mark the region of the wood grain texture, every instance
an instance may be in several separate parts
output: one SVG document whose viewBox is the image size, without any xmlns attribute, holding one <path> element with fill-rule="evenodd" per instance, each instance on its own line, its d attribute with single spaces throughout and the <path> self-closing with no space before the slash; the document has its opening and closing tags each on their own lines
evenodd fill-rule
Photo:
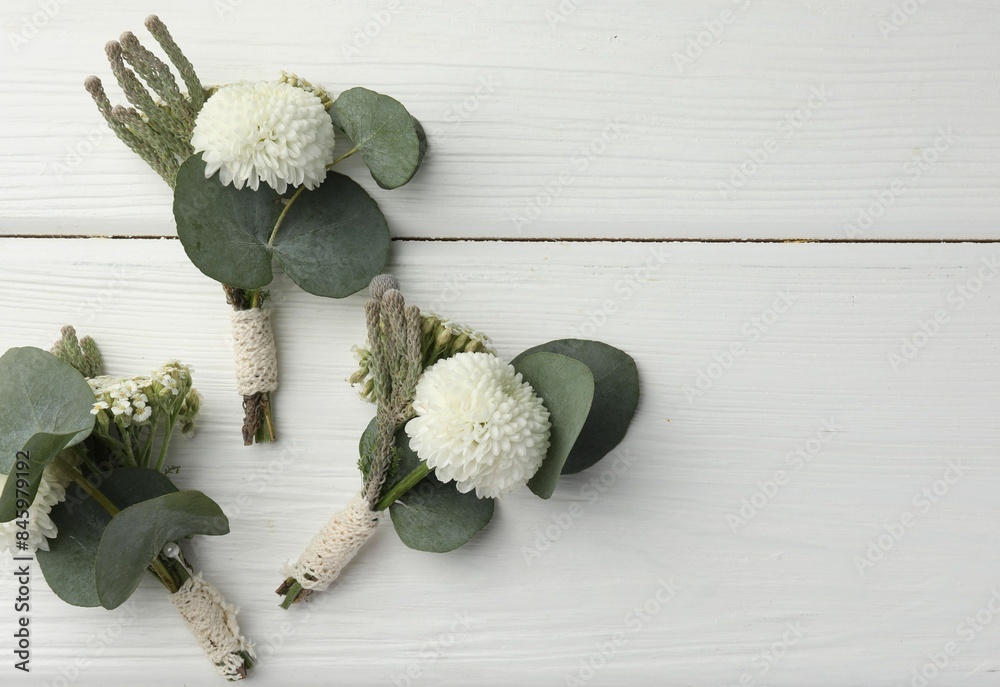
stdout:
<svg viewBox="0 0 1000 687">
<path fill-rule="evenodd" d="M 273 78 L 284 68 L 338 91 L 361 84 L 401 99 L 424 124 L 432 145 L 425 167 L 409 186 L 391 193 L 378 191 L 357 160 L 344 168 L 374 192 L 397 236 L 444 237 L 862 238 L 993 238 L 1000 221 L 1000 91 L 1000 5 L 982 0 L 827 0 L 696 0 L 617 2 L 610 0 L 523 0 L 511 3 L 380 0 L 333 4 L 314 0 L 282 8 L 267 0 L 177 0 L 159 10 L 208 83 Z M 3 39 L 0 75 L 0 233 L 173 235 L 169 193 L 160 180 L 107 131 L 82 87 L 83 77 L 94 72 L 111 80 L 101 46 L 125 29 L 141 33 L 146 10 L 124 0 L 6 0 L 0 10 Z"/>
<path fill-rule="evenodd" d="M 617 457 L 563 481 L 549 502 L 520 491 L 501 503 L 493 523 L 468 546 L 445 556 L 408 551 L 385 525 L 331 593 L 289 614 L 276 607 L 280 568 L 360 485 L 355 465 L 357 439 L 372 412 L 342 380 L 353 370 L 349 347 L 363 337 L 362 296 L 336 301 L 307 296 L 281 277 L 272 289 L 282 377 L 275 413 L 283 439 L 273 446 L 241 447 L 225 306 L 220 289 L 189 266 L 177 241 L 7 239 L 0 242 L 0 347 L 50 344 L 60 325 L 71 322 L 98 340 L 113 372 L 141 372 L 173 356 L 192 364 L 206 403 L 198 436 L 176 446 L 180 485 L 202 489 L 223 504 L 234 531 L 197 547 L 196 563 L 242 610 L 242 628 L 257 641 L 263 658 L 251 684 L 571 684 L 583 674 L 585 684 L 894 686 L 906 683 L 955 642 L 932 685 L 995 685 L 1000 627 L 993 610 L 1000 592 L 1000 465 L 997 246 L 987 245 L 844 245 L 396 243 L 392 268 L 411 301 L 488 331 L 505 358 L 548 339 L 579 335 L 603 339 L 635 355 L 645 387 L 637 418 Z M 146 583 L 124 612 L 70 608 L 54 597 L 38 576 L 34 582 L 34 669 L 28 681 L 14 674 L 8 653 L 0 674 L 19 685 L 58 685 L 60 673 L 78 676 L 72 684 L 212 684 L 215 679 L 160 588 Z M 0 585 L 0 630 L 9 637 L 14 587 L 8 574 Z M 877 563 L 857 569 L 873 545 Z"/>
</svg>

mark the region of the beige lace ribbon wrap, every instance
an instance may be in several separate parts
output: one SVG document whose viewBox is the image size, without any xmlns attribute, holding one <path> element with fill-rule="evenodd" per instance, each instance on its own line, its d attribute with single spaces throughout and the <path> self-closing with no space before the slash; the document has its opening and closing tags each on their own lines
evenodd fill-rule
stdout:
<svg viewBox="0 0 1000 687">
<path fill-rule="evenodd" d="M 235 347 L 237 390 L 241 396 L 250 396 L 254 394 L 277 390 L 278 381 L 277 368 L 277 356 L 270 321 L 270 311 L 258 307 L 245 310 L 232 312 L 232 331 Z"/>
<path fill-rule="evenodd" d="M 286 568 L 286 573 L 300 583 L 303 588 L 315 591 L 324 591 L 329 587 L 372 535 L 379 525 L 381 513 L 371 509 L 367 500 L 359 493 L 345 508 L 333 516 L 313 539 L 295 564 Z"/>
<path fill-rule="evenodd" d="M 255 658 L 253 645 L 241 635 L 236 619 L 238 608 L 228 603 L 215 587 L 197 574 L 188 579 L 178 591 L 170 597 L 172 602 L 220 674 L 230 681 L 240 680 L 245 676 L 244 661 L 239 652 L 245 652 Z"/>
</svg>

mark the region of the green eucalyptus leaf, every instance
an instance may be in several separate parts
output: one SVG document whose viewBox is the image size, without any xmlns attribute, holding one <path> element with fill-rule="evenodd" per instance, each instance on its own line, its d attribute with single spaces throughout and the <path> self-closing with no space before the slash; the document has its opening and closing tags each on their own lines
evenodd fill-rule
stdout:
<svg viewBox="0 0 1000 687">
<path fill-rule="evenodd" d="M 537 352 L 517 358 L 512 364 L 525 381 L 529 383 L 549 411 L 552 425 L 550 446 L 543 464 L 527 484 L 532 492 L 542 498 L 549 498 L 553 492 L 569 455 L 583 428 L 591 409 L 595 388 L 594 376 L 586 365 L 570 357 L 550 352 Z"/>
<path fill-rule="evenodd" d="M 344 175 L 331 172 L 317 190 L 304 192 L 291 210 L 277 233 L 274 248 L 276 258 L 288 277 L 306 291 L 321 296 L 337 298 L 347 297 L 368 286 L 372 278 L 383 271 L 388 259 L 391 239 L 387 223 L 377 204 L 360 185 Z"/>
<path fill-rule="evenodd" d="M 249 188 L 237 189 L 232 185 L 223 185 L 217 175 L 205 178 L 206 164 L 200 155 L 193 155 L 181 165 L 176 178 L 173 209 L 179 238 L 193 264 L 208 276 L 224 284 L 244 289 L 253 289 L 265 286 L 272 281 L 272 254 L 267 242 L 282 209 L 281 197 L 268 184 L 261 184 L 256 192 Z"/>
<path fill-rule="evenodd" d="M 229 532 L 228 520 L 218 505 L 199 491 L 181 491 L 168 494 L 130 506 L 114 516 L 108 524 L 101 539 L 95 564 L 95 573 L 97 592 L 101 605 L 109 610 L 116 608 L 126 601 L 138 586 L 147 567 L 160 552 L 165 544 L 197 534 L 221 535 Z"/>
<path fill-rule="evenodd" d="M 515 368 L 521 358 L 542 351 L 564 355 L 575 359 L 587 365 L 594 377 L 595 387 L 593 404 L 586 422 L 562 469 L 563 474 L 579 472 L 595 464 L 616 447 L 624 437 L 638 405 L 640 392 L 638 371 L 634 360 L 621 350 L 602 342 L 576 339 L 563 339 L 549 342 L 527 350 L 514 359 Z"/>
<path fill-rule="evenodd" d="M 0 358 L 0 472 L 10 473 L 21 451 L 28 465 L 27 475 L 22 475 L 28 484 L 21 495 L 29 504 L 33 501 L 46 466 L 61 451 L 78 443 L 87 437 L 93 429 L 94 417 L 90 412 L 95 399 L 93 393 L 85 379 L 76 369 L 51 354 L 36 348 L 12 348 Z M 7 479 L 0 497 L 0 522 L 13 520 L 18 512 L 17 478 Z"/>
<path fill-rule="evenodd" d="M 189 258 L 206 275 L 222 283 L 239 288 L 252 289 L 265 286 L 272 281 L 272 261 L 276 260 L 290 279 L 306 291 L 321 296 L 342 298 L 361 290 L 383 269 L 388 258 L 390 239 L 387 223 L 376 203 L 363 188 L 346 176 L 330 172 L 318 189 L 302 191 L 273 232 L 286 205 L 285 200 L 265 183 L 257 191 L 222 184 L 216 175 L 205 179 L 205 164 L 201 156 L 192 156 L 180 168 L 175 189 L 174 212 L 179 237 Z"/>
<path fill-rule="evenodd" d="M 422 163 L 428 148 L 428 142 L 425 131 L 421 123 L 416 118 L 412 118 L 417 132 L 419 148 L 418 163 L 418 167 Z"/>
<path fill-rule="evenodd" d="M 412 179 L 422 161 L 427 145 L 426 137 L 419 122 L 409 114 L 403 105 L 391 97 L 359 87 L 343 92 L 332 105 L 330 112 L 334 125 L 346 133 L 353 142 L 378 185 L 386 189 L 398 188 Z"/>
<path fill-rule="evenodd" d="M 394 528 L 403 543 L 410 548 L 426 552 L 444 553 L 459 548 L 470 540 L 491 520 L 494 510 L 494 499 L 478 499 L 474 492 L 460 493 L 452 482 L 443 483 L 431 473 L 408 491 L 388 508 Z M 396 443 L 402 454 L 393 475 L 388 481 L 386 490 L 397 483 L 421 464 L 419 457 L 410 449 L 406 432 L 401 429 L 396 436 Z"/>
<path fill-rule="evenodd" d="M 35 554 L 48 585 L 61 599 L 73 605 L 87 607 L 100 606 L 95 575 L 95 567 L 101 538 L 112 516 L 80 487 L 72 485 L 67 491 L 67 498 L 52 509 L 50 517 L 58 530 L 57 538 L 49 540 L 49 551 L 40 550 Z M 121 509 L 177 490 L 170 480 L 160 472 L 145 468 L 126 468 L 112 472 L 96 486 L 116 506 Z"/>
<path fill-rule="evenodd" d="M 400 498 L 389 509 L 394 528 L 403 543 L 410 548 L 426 552 L 445 553 L 461 547 L 474 537 L 491 520 L 494 510 L 494 499 L 478 499 L 473 491 L 465 494 L 458 492 L 453 483 L 441 483 L 434 475 L 429 475 Z"/>
</svg>

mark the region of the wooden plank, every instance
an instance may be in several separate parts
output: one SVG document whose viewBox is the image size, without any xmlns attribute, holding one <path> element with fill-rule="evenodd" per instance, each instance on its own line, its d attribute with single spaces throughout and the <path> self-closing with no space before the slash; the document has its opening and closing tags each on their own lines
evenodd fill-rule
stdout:
<svg viewBox="0 0 1000 687">
<path fill-rule="evenodd" d="M 424 122 L 432 144 L 425 168 L 410 185 L 391 194 L 372 188 L 398 236 L 740 238 L 994 238 L 1000 218 L 1000 129 L 995 79 L 1000 63 L 1000 8 L 992 3 L 841 0 L 820 3 L 701 0 L 614 2 L 607 0 L 527 0 L 512 4 L 368 0 L 335 6 L 315 0 L 297 3 L 294 22 L 276 17 L 273 3 L 260 0 L 176 0 L 162 14 L 208 83 L 274 78 L 284 68 L 339 91 L 360 84 L 398 97 Z M 0 9 L 4 37 L 0 121 L 0 232 L 27 234 L 173 234 L 169 193 L 160 180 L 107 132 L 81 84 L 93 72 L 112 80 L 102 53 L 104 41 L 129 28 L 142 35 L 142 12 L 123 0 L 7 0 Z M 356 160 L 344 168 L 359 179 L 368 176 Z"/>
<path fill-rule="evenodd" d="M 412 302 L 491 332 L 504 358 L 548 339 L 579 335 L 603 339 L 633 353 L 643 374 L 644 400 L 617 460 L 565 480 L 549 502 L 518 492 L 502 503 L 490 528 L 458 553 L 435 555 L 408 551 L 386 526 L 322 601 L 288 614 L 275 606 L 282 565 L 360 485 L 355 466 L 357 439 L 371 412 L 342 380 L 353 371 L 349 347 L 363 336 L 360 295 L 339 302 L 307 296 L 281 277 L 272 289 L 282 377 L 276 410 L 282 442 L 245 449 L 237 437 L 241 406 L 233 391 L 226 308 L 219 288 L 189 266 L 177 241 L 11 240 L 0 241 L 0 350 L 15 345 L 48 345 L 64 322 L 98 338 L 113 372 L 141 372 L 173 356 L 193 364 L 206 402 L 197 438 L 177 445 L 178 482 L 215 496 L 232 519 L 232 534 L 197 547 L 197 565 L 243 610 L 240 620 L 263 654 L 255 684 L 327 684 L 331 674 L 345 684 L 577 684 L 629 684 L 911 685 L 912 670 L 934 672 L 933 659 L 945 662 L 932 684 L 995 684 L 1000 520 L 998 287 L 995 245 L 625 244 L 397 243 L 392 266 Z M 58 684 L 62 673 L 79 685 L 134 684 L 169 674 L 171 683 L 207 684 L 213 677 L 161 590 L 148 583 L 123 612 L 71 608 L 57 601 L 38 576 L 33 583 L 34 664 L 30 684 Z M 3 575 L 0 628 L 12 629 L 14 584 Z M 9 656 L 0 673 L 14 675 Z"/>
</svg>

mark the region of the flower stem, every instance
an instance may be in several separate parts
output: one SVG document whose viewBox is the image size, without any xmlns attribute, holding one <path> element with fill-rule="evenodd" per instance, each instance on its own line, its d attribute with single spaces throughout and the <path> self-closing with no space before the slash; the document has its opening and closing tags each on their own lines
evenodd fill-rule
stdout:
<svg viewBox="0 0 1000 687">
<path fill-rule="evenodd" d="M 152 454 L 152 446 L 154 438 L 156 434 L 156 430 L 159 420 L 158 414 L 153 416 L 153 420 L 149 425 L 147 436 L 140 453 L 140 461 L 142 466 L 147 467 Z"/>
<path fill-rule="evenodd" d="M 139 467 L 139 465 L 135 458 L 132 447 L 130 437 L 126 435 L 125 431 L 122 430 L 123 441 L 122 444 L 125 457 L 132 467 Z"/>
<path fill-rule="evenodd" d="M 391 488 L 383 495 L 375 505 L 374 510 L 379 511 L 385 510 L 417 484 L 430 473 L 431 469 L 426 462 L 421 462 L 417 467 Z"/>
<path fill-rule="evenodd" d="M 306 188 L 304 185 L 299 187 L 289 199 L 279 216 L 275 224 L 268 241 L 268 248 L 272 247 L 278 231 L 288 212 L 294 203 L 305 190 Z"/>
<path fill-rule="evenodd" d="M 56 459 L 56 466 L 61 470 L 83 489 L 87 494 L 107 512 L 113 517 L 120 511 L 108 498 L 86 479 L 86 477 L 75 467 L 69 464 L 64 458 L 60 457 Z"/>
<path fill-rule="evenodd" d="M 263 416 L 263 420 L 260 424 L 254 438 L 256 443 L 263 443 L 272 442 L 276 439 L 271 402 L 271 392 L 265 392 L 261 400 Z"/>
<path fill-rule="evenodd" d="M 304 592 L 306 591 L 298 581 L 293 578 L 288 578 L 277 591 L 278 594 L 284 594 L 285 597 L 280 604 L 281 608 L 287 610 L 295 603 L 301 600 L 300 597 L 305 598 Z"/>
<path fill-rule="evenodd" d="M 157 472 L 162 471 L 164 461 L 166 457 L 167 450 L 176 420 L 176 413 L 169 416 L 166 422 L 163 440 L 158 457 L 156 467 Z"/>
<path fill-rule="evenodd" d="M 167 568 L 158 555 L 149 565 L 149 570 L 164 586 L 172 595 L 179 590 L 180 586 Z"/>
<path fill-rule="evenodd" d="M 333 168 L 337 164 L 345 159 L 346 159 L 358 152 L 360 148 L 356 146 L 356 147 L 352 149 L 343 155 L 337 158 L 327 166 L 328 170 Z"/>
<path fill-rule="evenodd" d="M 256 442 L 261 443 L 271 442 L 276 440 L 275 428 L 271 406 L 271 397 L 270 392 L 259 392 L 245 397 L 243 402 L 244 412 L 243 436 L 245 445 L 249 446 Z"/>
</svg>

